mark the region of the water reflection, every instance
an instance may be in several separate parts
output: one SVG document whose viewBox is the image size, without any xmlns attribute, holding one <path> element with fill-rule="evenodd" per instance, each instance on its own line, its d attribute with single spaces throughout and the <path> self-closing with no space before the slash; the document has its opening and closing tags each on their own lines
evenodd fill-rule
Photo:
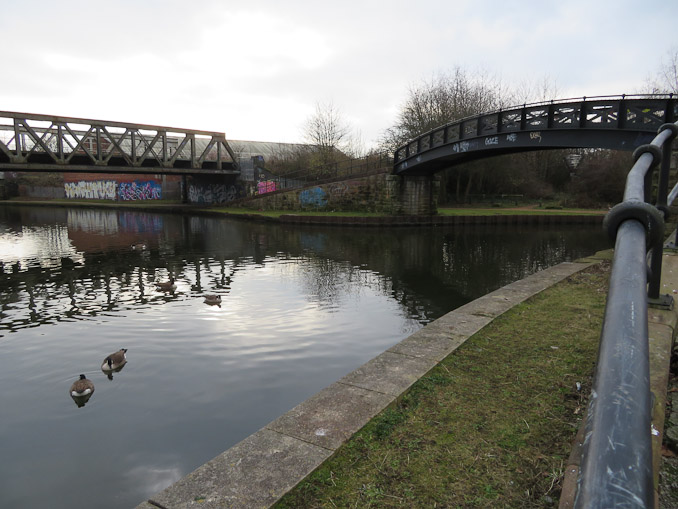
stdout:
<svg viewBox="0 0 678 509">
<path fill-rule="evenodd" d="M 207 217 L 167 216 L 105 210 L 39 209 L 3 209 L 0 213 L 2 257 L 0 264 L 1 333 L 38 325 L 127 311 L 142 306 L 162 305 L 172 301 L 197 297 L 207 292 L 225 298 L 242 266 L 265 267 L 269 263 L 282 264 L 281 271 L 295 272 L 311 301 L 331 310 L 364 285 L 395 299 L 423 324 L 456 306 L 499 286 L 567 258 L 571 252 L 587 252 L 604 240 L 598 231 L 579 232 L 578 238 L 564 231 L 537 231 L 524 227 L 503 227 L 381 231 L 377 236 L 373 230 L 336 230 L 330 233 L 316 229 L 245 225 Z M 207 304 L 222 304 L 211 298 L 204 299 Z"/>
<path fill-rule="evenodd" d="M 597 229 L 540 230 L 523 227 L 392 229 L 318 228 L 246 223 L 211 217 L 89 209 L 0 207 L 0 386 L 0 407 L 14 409 L 4 413 L 0 429 L 0 507 L 131 507 L 240 440 L 432 320 L 470 300 L 546 266 L 589 254 L 608 245 L 606 237 Z M 63 390 L 78 372 L 84 371 L 97 387 L 97 397 L 87 402 L 88 412 L 79 412 L 64 403 Z M 103 354 L 120 351 L 121 345 L 135 354 L 133 369 L 108 363 Z M 110 444 L 106 462 L 101 462 L 101 436 Z M 157 285 L 172 279 L 175 291 L 160 291 Z M 82 483 L 79 492 L 67 489 L 75 478 Z M 76 425 L 83 431 L 76 438 L 68 432 Z"/>
</svg>

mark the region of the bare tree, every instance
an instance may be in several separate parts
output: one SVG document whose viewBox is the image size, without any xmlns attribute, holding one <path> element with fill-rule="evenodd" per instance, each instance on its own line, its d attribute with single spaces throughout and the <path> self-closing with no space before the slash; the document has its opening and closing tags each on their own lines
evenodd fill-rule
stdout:
<svg viewBox="0 0 678 509">
<path fill-rule="evenodd" d="M 508 97 L 500 81 L 483 72 L 472 73 L 456 66 L 451 72 L 434 75 L 430 80 L 425 80 L 409 88 L 407 98 L 401 109 L 394 126 L 383 132 L 380 142 L 380 150 L 392 153 L 409 140 L 432 129 L 453 121 L 479 113 L 494 110 L 508 105 Z M 442 187 L 443 192 L 453 189 L 459 200 L 462 195 L 468 197 L 473 188 L 482 188 L 487 165 L 483 163 L 473 163 L 446 173 L 446 185 Z M 445 196 L 441 196 L 441 201 L 445 202 Z"/>
<path fill-rule="evenodd" d="M 320 157 L 319 164 L 327 164 L 335 162 L 337 157 L 337 153 L 341 151 L 345 143 L 349 140 L 351 129 L 343 118 L 338 108 L 331 102 L 322 104 L 316 103 L 315 113 L 308 118 L 303 128 L 303 132 L 305 141 L 314 147 Z"/>
<path fill-rule="evenodd" d="M 512 103 L 516 104 L 520 104 L 538 102 L 545 102 L 559 98 L 560 93 L 557 80 L 548 75 L 544 75 L 539 81 L 523 81 L 519 83 L 512 95 Z"/>
<path fill-rule="evenodd" d="M 678 46 L 673 46 L 667 53 L 666 58 L 662 60 L 656 76 L 649 77 L 646 81 L 646 87 L 648 92 L 653 94 L 668 93 L 678 94 Z"/>
<path fill-rule="evenodd" d="M 410 87 L 408 91 L 408 96 L 403 105 L 394 126 L 384 132 L 380 141 L 380 146 L 383 150 L 392 152 L 396 147 L 417 136 L 436 127 L 480 112 L 493 110 L 506 105 L 506 100 L 499 80 L 492 78 L 481 72 L 472 74 L 457 66 L 451 73 L 441 73 Z"/>
</svg>

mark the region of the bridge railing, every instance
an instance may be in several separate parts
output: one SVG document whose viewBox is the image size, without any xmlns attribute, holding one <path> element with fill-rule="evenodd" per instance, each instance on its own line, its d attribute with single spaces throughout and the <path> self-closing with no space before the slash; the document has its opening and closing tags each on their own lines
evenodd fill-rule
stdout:
<svg viewBox="0 0 678 509">
<path fill-rule="evenodd" d="M 172 128 L 138 124 L 0 111 L 0 167 L 19 170 L 31 164 L 35 169 L 64 171 L 71 167 L 82 166 L 141 168 L 148 167 L 206 169 L 222 170 L 226 168 L 237 168 L 235 156 L 223 133 Z"/>
<path fill-rule="evenodd" d="M 290 172 L 284 175 L 271 177 L 265 182 L 261 183 L 259 195 L 275 191 L 302 187 L 330 182 L 350 177 L 364 175 L 380 169 L 392 167 L 393 161 L 391 157 L 385 153 L 366 155 L 365 157 L 348 159 L 333 163 Z"/>
<path fill-rule="evenodd" d="M 612 209 L 605 218 L 605 226 L 616 243 L 594 382 L 585 426 L 586 432 L 575 508 L 654 507 L 651 435 L 651 420 L 652 400 L 650 392 L 648 318 L 648 298 L 668 306 L 673 305 L 670 296 L 659 300 L 659 285 L 664 227 L 664 214 L 667 213 L 667 188 L 671 145 L 678 132 L 677 124 L 664 124 L 652 142 L 637 149 L 634 154 L 636 161 L 627 177 L 623 201 Z M 653 172 L 660 160 L 662 164 L 655 206 L 650 204 Z M 647 251 L 651 251 L 649 271 Z"/>
<path fill-rule="evenodd" d="M 549 129 L 577 129 L 581 128 L 610 129 L 631 129 L 649 131 L 655 130 L 665 123 L 675 121 L 678 113 L 673 94 L 599 96 L 563 99 L 527 104 L 463 118 L 449 123 L 422 134 L 396 150 L 393 163 L 397 165 L 426 151 L 441 146 L 483 136 L 490 136 L 504 133 L 508 134 L 520 131 L 539 131 Z"/>
</svg>

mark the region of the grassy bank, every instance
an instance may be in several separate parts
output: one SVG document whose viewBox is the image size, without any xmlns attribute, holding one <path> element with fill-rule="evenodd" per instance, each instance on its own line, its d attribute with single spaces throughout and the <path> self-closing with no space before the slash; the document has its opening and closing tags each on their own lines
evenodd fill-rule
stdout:
<svg viewBox="0 0 678 509">
<path fill-rule="evenodd" d="M 573 276 L 510 310 L 475 335 L 412 387 L 397 403 L 374 419 L 324 464 L 277 504 L 277 508 L 326 507 L 546 507 L 557 504 L 564 467 L 589 394 L 605 302 L 609 264 L 604 263 Z"/>
<path fill-rule="evenodd" d="M 475 207 L 457 208 L 450 208 L 442 207 L 438 209 L 438 214 L 448 216 L 463 215 L 467 216 L 478 215 L 486 216 L 491 215 L 602 215 L 606 213 L 606 210 L 602 210 L 553 208 L 542 208 L 536 207 L 516 207 L 494 208 L 479 208 Z"/>
</svg>

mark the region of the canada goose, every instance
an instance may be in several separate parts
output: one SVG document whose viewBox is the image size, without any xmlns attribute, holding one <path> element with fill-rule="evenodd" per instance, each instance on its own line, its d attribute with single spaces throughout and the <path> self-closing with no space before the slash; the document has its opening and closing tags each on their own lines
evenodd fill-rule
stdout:
<svg viewBox="0 0 678 509">
<path fill-rule="evenodd" d="M 115 371 L 120 369 L 124 366 L 127 361 L 126 356 L 127 349 L 122 348 L 118 351 L 111 354 L 106 357 L 102 363 L 101 368 L 104 372 Z"/>
<path fill-rule="evenodd" d="M 169 281 L 156 283 L 157 290 L 162 291 L 168 291 L 173 292 L 176 288 L 175 280 L 174 280 L 173 276 L 169 276 Z"/>
<path fill-rule="evenodd" d="M 73 383 L 70 388 L 70 395 L 73 397 L 83 397 L 91 395 L 94 391 L 94 385 L 84 374 L 80 374 L 80 378 Z"/>
<path fill-rule="evenodd" d="M 221 303 L 221 299 L 222 300 L 220 295 L 204 295 L 204 302 L 209 305 L 216 305 L 220 307 Z"/>
</svg>

